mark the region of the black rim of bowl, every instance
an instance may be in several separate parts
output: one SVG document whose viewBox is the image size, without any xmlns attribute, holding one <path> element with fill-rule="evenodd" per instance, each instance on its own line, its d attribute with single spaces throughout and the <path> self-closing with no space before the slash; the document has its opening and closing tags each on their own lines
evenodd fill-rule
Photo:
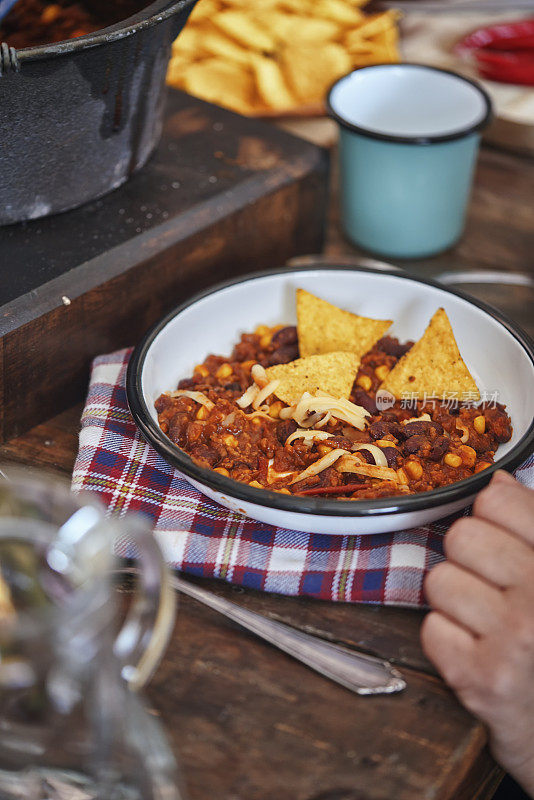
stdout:
<svg viewBox="0 0 534 800">
<path fill-rule="evenodd" d="M 434 281 L 420 278 L 404 272 L 378 270 L 374 268 L 338 266 L 334 263 L 327 267 L 301 267 L 252 273 L 216 285 L 195 295 L 170 312 L 150 329 L 142 340 L 134 349 L 127 368 L 126 391 L 131 413 L 143 436 L 165 460 L 185 475 L 223 495 L 259 506 L 290 512 L 313 515 L 344 517 L 368 517 L 420 511 L 457 502 L 474 495 L 486 485 L 496 469 L 514 470 L 534 449 L 534 416 L 527 431 L 516 445 L 494 465 L 464 480 L 422 493 L 367 500 L 339 500 L 287 495 L 265 489 L 251 487 L 196 464 L 165 435 L 151 417 L 142 393 L 142 372 L 148 351 L 157 336 L 171 320 L 198 301 L 223 289 L 258 279 L 275 276 L 287 277 L 300 272 L 327 272 L 333 270 L 357 273 L 362 272 L 389 276 L 431 286 L 458 297 L 479 308 L 501 324 L 519 343 L 530 358 L 534 371 L 534 343 L 526 333 L 494 308 L 459 291 L 450 289 Z"/>
<path fill-rule="evenodd" d="M 73 53 L 125 38 L 161 22 L 178 13 L 195 5 L 198 0 L 155 0 L 133 15 L 96 31 L 77 38 L 17 49 L 17 56 L 20 61 L 45 59 L 51 57 Z"/>
<path fill-rule="evenodd" d="M 341 127 L 365 137 L 381 141 L 412 145 L 427 145 L 448 142 L 463 138 L 485 128 L 493 118 L 493 107 L 489 95 L 477 81 L 468 78 L 456 72 L 427 65 L 409 62 L 403 62 L 399 64 L 395 63 L 376 64 L 354 70 L 335 81 L 328 91 L 326 101 L 328 113 Z M 486 106 L 486 112 L 478 122 L 462 128 L 458 131 L 440 135 L 414 135 L 406 136 L 381 133 L 372 129 L 359 126 L 349 122 L 334 109 L 331 100 L 332 94 L 337 86 L 353 74 L 373 70 L 386 68 L 399 69 L 405 67 L 416 68 L 452 76 L 476 89 L 482 97 Z"/>
</svg>

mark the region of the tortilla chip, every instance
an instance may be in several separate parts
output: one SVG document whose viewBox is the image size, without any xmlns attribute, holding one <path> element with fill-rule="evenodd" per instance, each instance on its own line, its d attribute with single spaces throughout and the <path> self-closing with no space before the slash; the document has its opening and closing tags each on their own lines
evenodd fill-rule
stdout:
<svg viewBox="0 0 534 800">
<path fill-rule="evenodd" d="M 443 308 L 439 308 L 432 318 L 424 334 L 399 361 L 387 376 L 380 388 L 387 390 L 399 399 L 408 395 L 413 398 L 435 397 L 444 399 L 455 397 L 458 401 L 467 395 L 474 400 L 478 400 L 480 396 L 477 386 L 460 354 L 449 319 Z"/>
<path fill-rule="evenodd" d="M 190 64 L 182 73 L 183 85 L 188 92 L 201 96 L 209 102 L 217 103 L 223 94 L 227 106 L 239 112 L 249 110 L 254 87 L 252 77 L 241 69 L 239 65 L 234 62 L 217 58 L 210 58 L 199 62 Z"/>
<path fill-rule="evenodd" d="M 271 108 L 280 109 L 288 109 L 294 107 L 296 101 L 288 86 L 278 63 L 272 59 L 255 55 L 252 61 L 256 79 L 256 86 L 259 97 Z"/>
<path fill-rule="evenodd" d="M 332 352 L 326 354 L 310 356 L 306 358 L 300 358 L 287 364 L 282 364 L 267 368 L 266 372 L 269 380 L 280 379 L 280 384 L 273 392 L 278 398 L 289 405 L 294 405 L 305 391 L 315 395 L 316 390 L 321 390 L 336 398 L 348 399 L 359 367 L 359 360 L 354 354 L 345 352 Z"/>
<path fill-rule="evenodd" d="M 321 299 L 302 289 L 297 289 L 297 311 L 299 350 L 301 357 L 339 351 L 354 353 L 359 358 L 370 350 L 392 324 L 392 320 L 378 320 L 362 317 L 341 309 Z"/>
<path fill-rule="evenodd" d="M 275 51 L 276 47 L 274 38 L 263 30 L 258 24 L 245 13 L 241 11 L 231 10 L 225 10 L 218 13 L 212 17 L 212 22 L 224 33 L 244 47 L 260 53 L 271 53 Z"/>
<path fill-rule="evenodd" d="M 316 93 L 325 94 L 332 83 L 351 69 L 351 59 L 349 55 L 340 44 L 333 42 L 326 42 L 321 45 L 321 58 L 317 59 L 317 46 L 303 46 L 296 48 L 289 46 L 282 48 L 279 57 L 282 68 L 285 73 L 289 85 L 297 99 L 304 104 Z"/>
</svg>

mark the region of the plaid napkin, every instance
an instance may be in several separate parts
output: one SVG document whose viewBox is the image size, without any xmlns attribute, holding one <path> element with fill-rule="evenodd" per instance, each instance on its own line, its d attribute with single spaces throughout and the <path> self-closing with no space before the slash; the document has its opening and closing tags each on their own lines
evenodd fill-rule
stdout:
<svg viewBox="0 0 534 800">
<path fill-rule="evenodd" d="M 332 601 L 377 603 L 418 607 L 424 605 L 422 586 L 425 573 L 443 557 L 442 537 L 455 517 L 450 517 L 420 528 L 370 536 L 309 534 L 275 527 L 249 519 L 226 509 L 202 495 L 183 478 L 141 438 L 128 410 L 125 388 L 126 369 L 131 350 L 123 350 L 94 359 L 86 404 L 81 419 L 80 447 L 73 474 L 72 489 L 96 492 L 111 513 L 142 512 L 149 516 L 167 562 L 179 570 L 201 576 L 218 578 L 252 588 L 289 595 L 302 595 Z M 534 489 L 534 456 L 518 470 L 518 477 Z M 118 556 L 131 557 L 133 553 L 126 540 L 120 540 L 116 547 Z"/>
</svg>

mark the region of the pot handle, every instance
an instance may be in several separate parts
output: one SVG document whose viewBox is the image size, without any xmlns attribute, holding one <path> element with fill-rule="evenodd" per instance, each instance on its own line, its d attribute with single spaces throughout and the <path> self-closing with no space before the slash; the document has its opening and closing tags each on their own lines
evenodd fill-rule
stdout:
<svg viewBox="0 0 534 800">
<path fill-rule="evenodd" d="M 20 70 L 20 64 L 16 50 L 5 42 L 0 42 L 0 78 L 10 73 L 18 73 Z"/>
<path fill-rule="evenodd" d="M 115 640 L 114 651 L 122 666 L 122 675 L 131 689 L 138 690 L 146 684 L 153 674 L 167 646 L 173 627 L 175 615 L 176 597 L 170 582 L 169 570 L 163 558 L 162 552 L 149 526 L 139 517 L 132 515 L 122 519 L 118 524 L 120 537 L 128 539 L 133 545 L 134 554 L 138 562 L 138 583 L 133 601 L 122 627 Z M 124 573 L 124 570 L 118 569 L 117 573 Z"/>
</svg>

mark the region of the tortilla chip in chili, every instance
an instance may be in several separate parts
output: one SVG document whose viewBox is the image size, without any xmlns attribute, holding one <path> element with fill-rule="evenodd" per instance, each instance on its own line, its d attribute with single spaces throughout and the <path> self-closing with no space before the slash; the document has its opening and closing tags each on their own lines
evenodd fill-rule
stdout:
<svg viewBox="0 0 534 800">
<path fill-rule="evenodd" d="M 444 309 L 440 307 L 433 316 L 424 334 L 398 362 L 385 379 L 380 388 L 390 391 L 398 400 L 409 395 L 413 398 L 435 397 L 444 399 L 453 397 L 460 400 L 467 395 L 474 400 L 480 398 L 479 390 L 460 354 L 450 322 Z"/>
<path fill-rule="evenodd" d="M 341 309 L 325 301 L 302 289 L 297 289 L 297 310 L 299 350 L 301 357 L 332 352 L 352 352 L 359 358 L 370 350 L 392 324 L 392 320 L 376 320 L 360 316 Z"/>
<path fill-rule="evenodd" d="M 280 385 L 274 390 L 274 394 L 281 400 L 289 405 L 294 405 L 305 391 L 313 395 L 317 390 L 321 390 L 337 398 L 348 399 L 359 367 L 359 360 L 354 354 L 345 352 L 334 352 L 326 354 L 314 355 L 305 358 L 300 358 L 290 363 L 277 365 L 270 367 L 266 370 L 269 381 L 280 379 Z"/>
</svg>

